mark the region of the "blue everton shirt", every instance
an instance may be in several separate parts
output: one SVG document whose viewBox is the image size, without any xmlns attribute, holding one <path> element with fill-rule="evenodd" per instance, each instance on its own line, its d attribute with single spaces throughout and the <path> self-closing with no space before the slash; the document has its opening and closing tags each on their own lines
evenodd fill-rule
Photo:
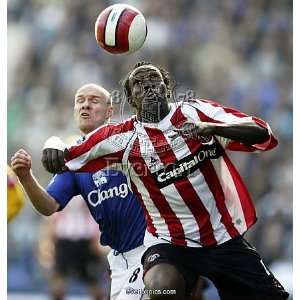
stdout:
<svg viewBox="0 0 300 300">
<path fill-rule="evenodd" d="M 61 210 L 65 207 L 73 197 L 80 194 L 84 199 L 93 217 L 98 224 L 101 232 L 101 236 L 100 241 L 102 245 L 107 245 L 120 252 L 125 252 L 133 249 L 143 244 L 143 241 L 146 225 L 143 209 L 139 201 L 131 191 L 128 186 L 126 176 L 120 171 L 109 169 L 105 169 L 92 173 L 82 173 L 66 172 L 55 175 L 47 187 L 47 191 L 59 204 Z"/>
</svg>

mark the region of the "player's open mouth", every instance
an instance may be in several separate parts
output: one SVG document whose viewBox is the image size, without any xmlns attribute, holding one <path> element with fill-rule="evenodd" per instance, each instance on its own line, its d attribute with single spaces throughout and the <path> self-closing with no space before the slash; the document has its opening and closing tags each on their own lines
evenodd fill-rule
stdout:
<svg viewBox="0 0 300 300">
<path fill-rule="evenodd" d="M 88 118 L 91 116 L 87 113 L 81 113 L 80 116 L 82 118 Z"/>
</svg>

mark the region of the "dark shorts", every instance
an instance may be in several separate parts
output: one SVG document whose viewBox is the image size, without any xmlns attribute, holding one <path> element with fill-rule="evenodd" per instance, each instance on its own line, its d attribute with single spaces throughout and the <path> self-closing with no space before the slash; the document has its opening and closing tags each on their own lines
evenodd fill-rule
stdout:
<svg viewBox="0 0 300 300">
<path fill-rule="evenodd" d="M 177 246 L 169 244 L 160 244 L 150 247 L 144 254 L 142 258 L 142 262 L 144 266 L 144 275 L 153 266 L 160 263 L 169 263 L 176 266 L 185 279 L 187 288 L 186 293 L 189 294 L 198 276 L 201 275 L 208 278 L 213 282 L 217 289 L 221 298 L 226 299 L 250 296 L 255 300 L 255 296 L 280 296 L 280 299 L 287 299 L 289 295 L 267 267 L 263 263 L 261 258 L 256 249 L 252 246 L 242 237 L 237 237 L 219 246 L 206 248 L 196 248 Z"/>
<path fill-rule="evenodd" d="M 92 282 L 97 282 L 99 278 L 100 270 L 99 258 L 91 251 L 91 240 L 84 240 L 72 241 L 64 239 L 58 239 L 55 244 L 55 271 L 61 275 L 65 277 L 71 276 L 76 276 L 85 282 L 91 283 Z"/>
</svg>

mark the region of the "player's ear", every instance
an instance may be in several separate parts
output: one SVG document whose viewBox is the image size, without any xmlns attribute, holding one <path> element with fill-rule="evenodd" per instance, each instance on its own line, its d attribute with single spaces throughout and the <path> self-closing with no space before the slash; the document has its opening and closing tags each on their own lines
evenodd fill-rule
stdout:
<svg viewBox="0 0 300 300">
<path fill-rule="evenodd" d="M 161 83 L 160 90 L 161 90 L 161 94 L 165 94 L 168 99 L 170 99 L 172 94 L 170 89 L 169 88 L 165 83 Z"/>
<path fill-rule="evenodd" d="M 172 97 L 172 91 L 169 89 L 167 89 L 167 97 L 169 101 Z"/>
<path fill-rule="evenodd" d="M 114 106 L 110 105 L 107 110 L 106 115 L 106 119 L 108 119 L 108 120 L 112 117 L 113 113 L 113 107 Z"/>
</svg>

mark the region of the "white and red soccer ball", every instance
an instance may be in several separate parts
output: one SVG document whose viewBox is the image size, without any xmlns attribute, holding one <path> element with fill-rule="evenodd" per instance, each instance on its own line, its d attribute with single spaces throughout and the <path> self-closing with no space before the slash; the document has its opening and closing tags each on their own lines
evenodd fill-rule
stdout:
<svg viewBox="0 0 300 300">
<path fill-rule="evenodd" d="M 95 24 L 95 36 L 98 43 L 105 50 L 113 54 L 130 53 L 137 51 L 143 44 L 147 35 L 147 27 L 145 19 L 142 13 L 134 7 L 126 4 L 116 4 L 108 7 L 101 12 L 98 17 Z"/>
</svg>

